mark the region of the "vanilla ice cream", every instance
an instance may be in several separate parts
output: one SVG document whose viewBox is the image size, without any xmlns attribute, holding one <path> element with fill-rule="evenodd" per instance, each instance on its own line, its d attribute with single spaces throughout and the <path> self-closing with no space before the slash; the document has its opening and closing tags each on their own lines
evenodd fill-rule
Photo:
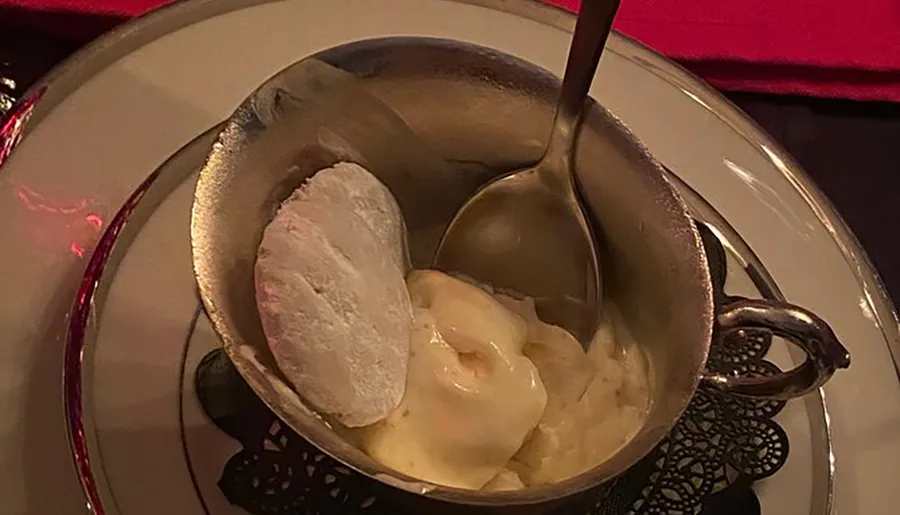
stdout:
<svg viewBox="0 0 900 515">
<path fill-rule="evenodd" d="M 543 323 L 537 318 L 532 300 L 519 301 L 502 295 L 499 299 L 528 322 L 528 343 L 523 352 L 537 367 L 548 397 L 547 405 L 539 424 L 508 466 L 528 487 L 558 482 L 585 472 L 607 460 L 631 439 L 643 426 L 649 403 L 649 382 L 647 366 L 638 345 L 632 339 L 613 302 L 604 302 L 604 312 L 598 331 L 586 353 L 572 335 L 558 327 Z"/>
<path fill-rule="evenodd" d="M 469 489 L 480 489 L 497 476 L 521 446 L 544 412 L 547 396 L 535 365 L 523 354 L 527 333 L 526 321 L 502 305 L 482 289 L 437 271 L 413 271 L 407 281 L 414 312 L 414 326 L 410 344 L 409 372 L 405 395 L 399 407 L 384 421 L 364 430 L 363 448 L 379 462 L 408 475 L 438 484 Z M 496 481 L 499 489 L 515 486 L 518 480 L 507 474 Z"/>
</svg>

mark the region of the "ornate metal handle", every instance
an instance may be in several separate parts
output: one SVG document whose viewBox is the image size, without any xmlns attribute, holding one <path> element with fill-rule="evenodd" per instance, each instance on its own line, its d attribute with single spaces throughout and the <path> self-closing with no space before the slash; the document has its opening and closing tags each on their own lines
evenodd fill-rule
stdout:
<svg viewBox="0 0 900 515">
<path fill-rule="evenodd" d="M 803 395 L 817 389 L 827 381 L 837 369 L 847 368 L 850 363 L 850 355 L 825 321 L 807 310 L 787 303 L 769 300 L 737 299 L 723 307 L 717 317 L 716 339 L 726 334 L 745 329 L 766 329 L 800 347 L 807 355 L 807 359 L 800 365 L 792 370 L 765 377 L 740 377 L 715 373 L 705 373 L 702 382 L 726 393 L 747 397 L 785 400 Z"/>
</svg>

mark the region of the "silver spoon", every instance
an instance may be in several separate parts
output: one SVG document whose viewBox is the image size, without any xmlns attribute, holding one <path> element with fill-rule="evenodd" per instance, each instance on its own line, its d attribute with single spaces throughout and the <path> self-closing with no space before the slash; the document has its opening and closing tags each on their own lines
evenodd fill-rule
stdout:
<svg viewBox="0 0 900 515">
<path fill-rule="evenodd" d="M 602 289 L 597 244 L 575 190 L 573 166 L 573 154 L 587 96 L 620 0 L 583 0 L 573 36 L 549 141 L 543 156 L 535 166 L 506 174 L 483 186 L 459 210 L 444 234 L 434 259 L 434 267 L 450 272 L 458 272 L 503 291 L 508 290 L 535 298 L 538 314 L 544 321 L 564 327 L 586 346 L 596 330 L 601 306 Z"/>
</svg>

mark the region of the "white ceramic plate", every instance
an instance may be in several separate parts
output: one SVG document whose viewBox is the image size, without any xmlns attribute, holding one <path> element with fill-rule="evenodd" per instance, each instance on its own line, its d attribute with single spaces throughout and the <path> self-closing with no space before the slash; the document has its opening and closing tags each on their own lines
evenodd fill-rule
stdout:
<svg viewBox="0 0 900 515">
<path fill-rule="evenodd" d="M 310 53 L 349 40 L 388 35 L 424 35 L 453 38 L 493 47 L 561 73 L 573 19 L 560 11 L 521 0 L 480 0 L 476 2 L 437 0 L 293 0 L 284 1 L 192 0 L 169 7 L 117 30 L 68 61 L 33 91 L 44 95 L 33 110 L 22 141 L 0 172 L 0 239 L 3 243 L 0 360 L 0 493 L 10 514 L 80 513 L 86 508 L 69 456 L 60 391 L 65 316 L 93 246 L 110 217 L 148 174 L 188 141 L 224 119 L 254 86 L 286 65 Z M 715 207 L 753 248 L 789 300 L 812 309 L 830 322 L 853 356 L 852 368 L 836 376 L 823 392 L 830 415 L 834 461 L 833 495 L 835 513 L 893 514 L 891 490 L 900 474 L 900 383 L 890 349 L 899 345 L 897 318 L 865 256 L 833 210 L 792 161 L 756 127 L 718 95 L 654 53 L 624 39 L 613 38 L 591 93 L 631 128 L 661 160 Z M 806 503 L 805 509 L 832 510 L 828 489 L 813 488 L 812 450 L 806 463 L 791 474 L 783 471 L 771 481 L 799 481 L 792 494 Z M 829 441 L 821 431 L 810 434 L 811 449 Z M 122 392 L 136 401 L 149 398 L 153 391 Z M 145 267 L 148 277 L 161 271 L 152 262 Z"/>
</svg>

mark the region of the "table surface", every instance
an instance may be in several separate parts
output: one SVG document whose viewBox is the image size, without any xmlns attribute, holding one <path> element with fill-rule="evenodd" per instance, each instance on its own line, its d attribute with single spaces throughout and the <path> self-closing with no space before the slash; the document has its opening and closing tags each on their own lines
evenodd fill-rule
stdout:
<svg viewBox="0 0 900 515">
<path fill-rule="evenodd" d="M 900 219 L 895 201 L 900 188 L 900 167 L 897 163 L 897 145 L 900 140 L 900 104 L 873 102 L 868 103 L 770 95 L 731 93 L 728 97 L 753 118 L 791 153 L 832 201 L 857 236 L 875 264 L 892 298 L 900 300 L 900 239 L 895 228 Z M 34 28 L 0 22 L 0 109 L 3 104 L 3 94 L 15 97 L 53 66 L 76 50 L 80 45 Z"/>
</svg>

